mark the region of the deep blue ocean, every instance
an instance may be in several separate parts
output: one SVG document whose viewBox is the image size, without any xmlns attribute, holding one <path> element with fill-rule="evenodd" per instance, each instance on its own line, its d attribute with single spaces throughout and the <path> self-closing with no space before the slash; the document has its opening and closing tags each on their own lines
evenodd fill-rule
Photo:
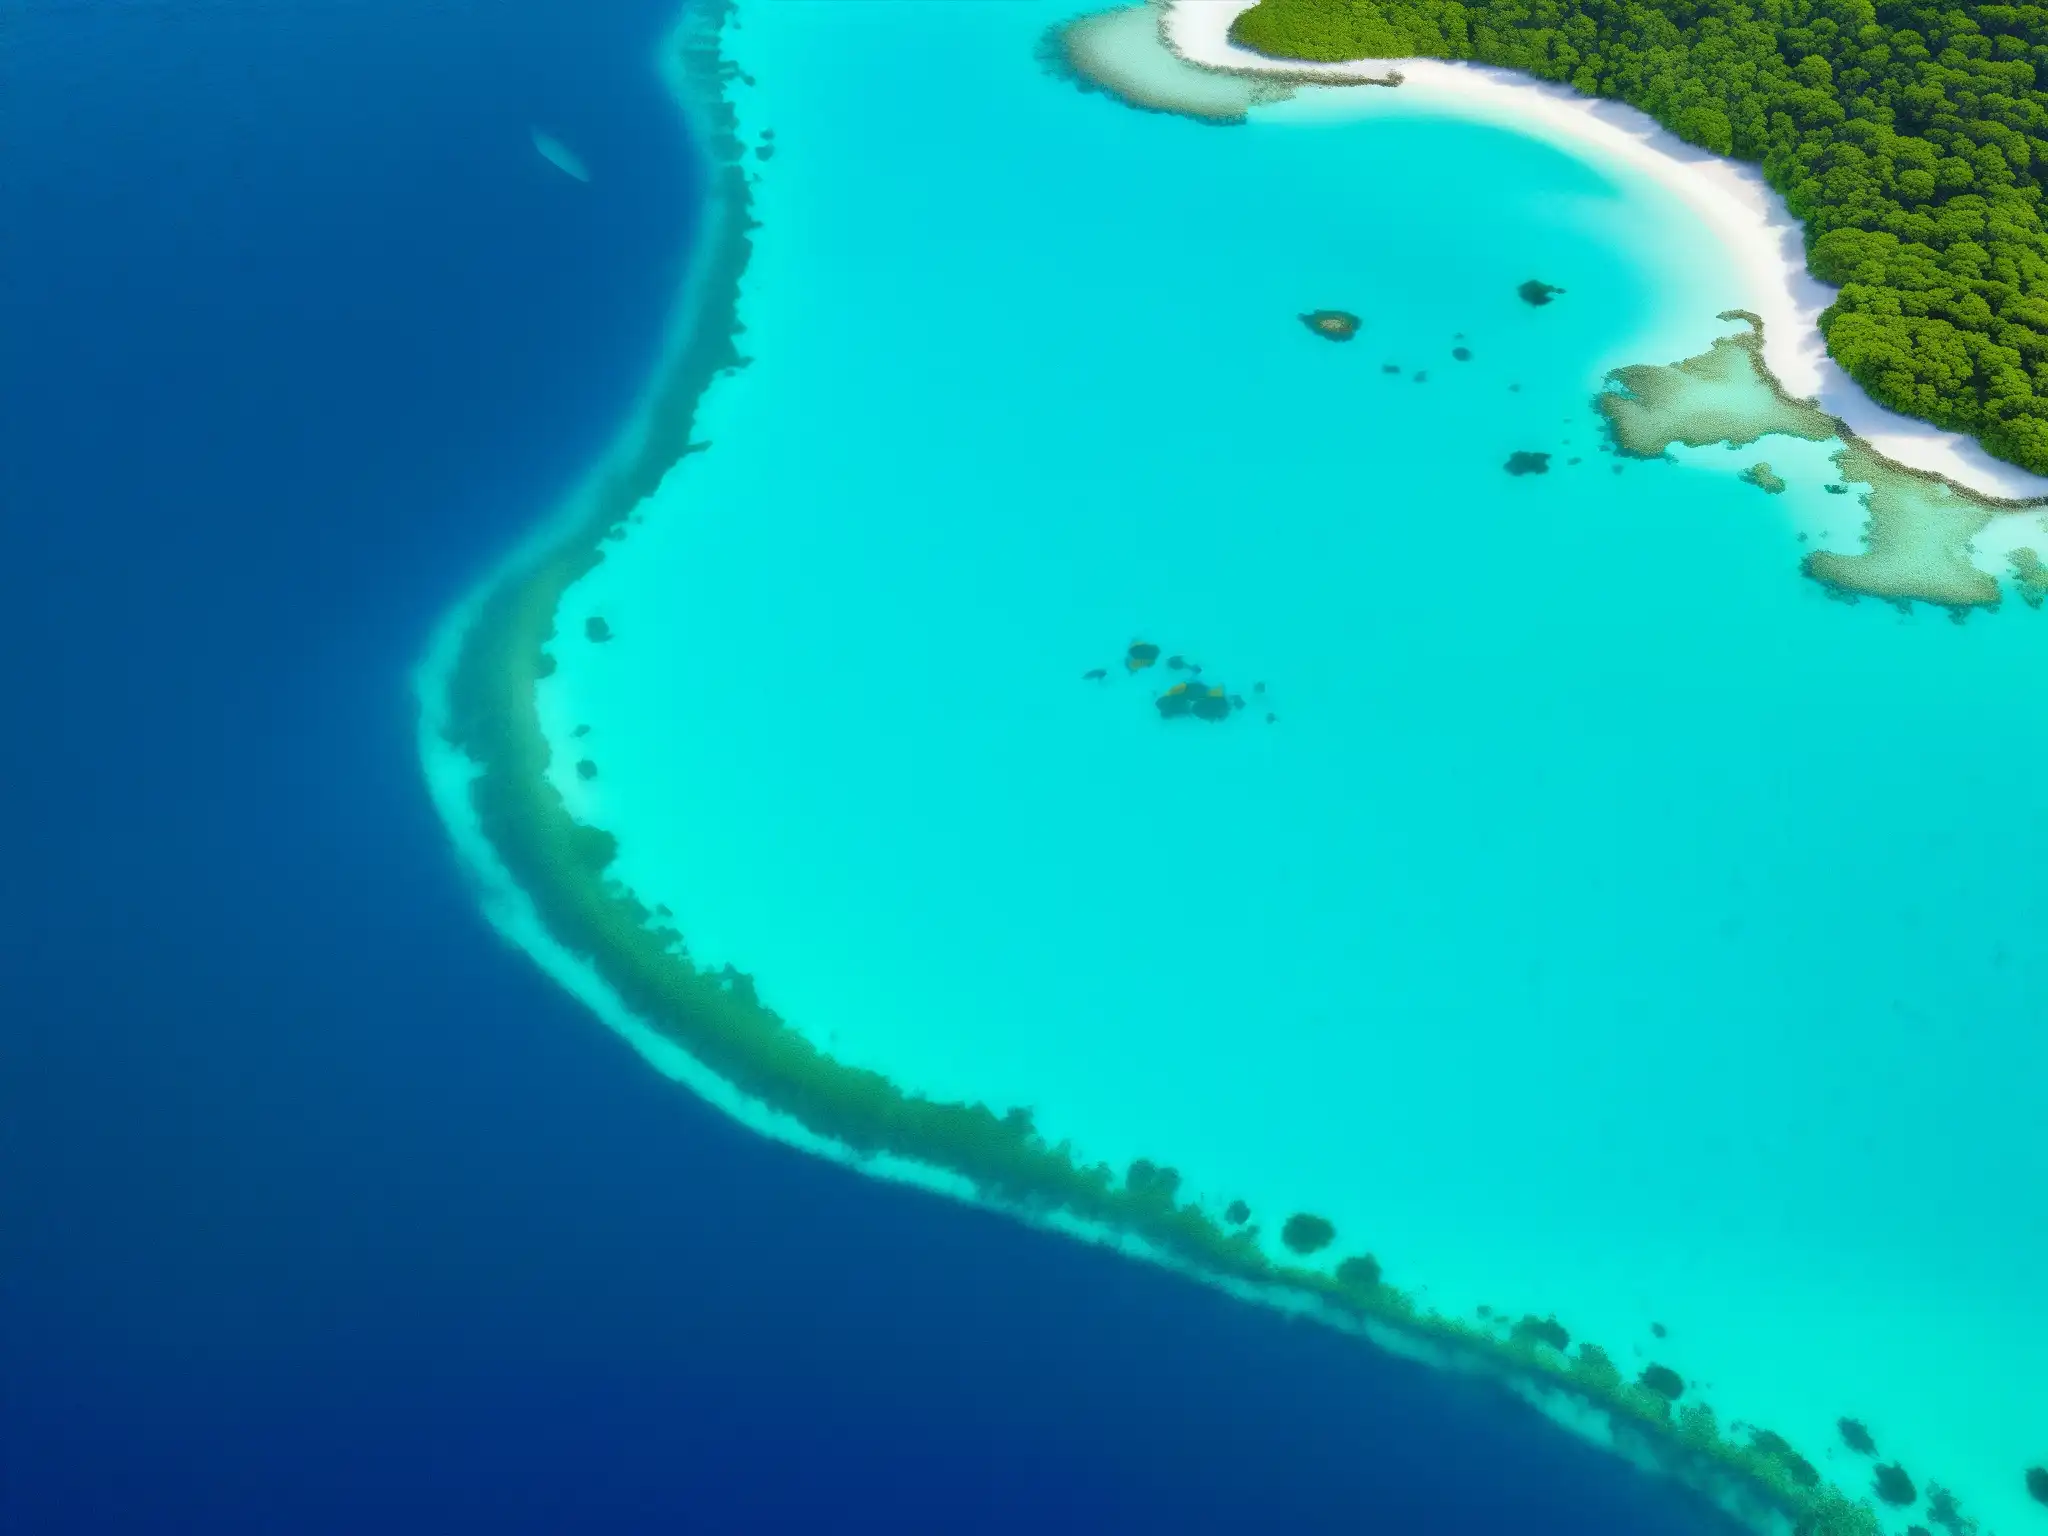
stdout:
<svg viewBox="0 0 2048 1536">
<path fill-rule="evenodd" d="M 657 1076 L 484 924 L 420 784 L 410 673 L 441 611 L 583 473 L 645 382 L 692 230 L 691 160 L 652 61 L 675 0 L 29 0 L 0 39 L 0 386 L 10 738 L 0 1076 L 0 1529 L 29 1533 L 563 1530 L 1646 1532 L 1695 1528 L 1685 1499 L 1541 1425 L 1527 1409 L 1112 1256 L 855 1175 L 746 1134 Z M 529 124 L 561 134 L 603 172 L 580 186 L 535 156 Z"/>
</svg>

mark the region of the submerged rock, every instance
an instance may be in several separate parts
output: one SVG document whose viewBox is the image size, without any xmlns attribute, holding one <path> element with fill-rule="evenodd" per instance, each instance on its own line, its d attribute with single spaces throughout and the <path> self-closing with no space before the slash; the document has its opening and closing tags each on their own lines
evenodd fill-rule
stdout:
<svg viewBox="0 0 2048 1536">
<path fill-rule="evenodd" d="M 2025 1475 L 2025 1485 L 2030 1496 L 2044 1505 L 2048 1505 L 2048 1466 L 2037 1466 L 2029 1469 Z"/>
<path fill-rule="evenodd" d="M 1838 1430 L 1844 1443 L 1851 1451 L 1866 1455 L 1874 1455 L 1876 1451 L 1875 1443 L 1866 1426 L 1859 1421 L 1845 1417 L 1838 1420 Z"/>
<path fill-rule="evenodd" d="M 1300 320 L 1311 332 L 1328 340 L 1339 342 L 1351 341 L 1363 325 L 1360 317 L 1347 311 L 1318 309 L 1301 315 Z"/>
<path fill-rule="evenodd" d="M 1224 1213 L 1225 1220 L 1233 1225 L 1242 1225 L 1250 1218 L 1250 1207 L 1241 1199 L 1231 1201 Z"/>
<path fill-rule="evenodd" d="M 1334 1240 L 1335 1226 L 1325 1218 L 1309 1213 L 1296 1213 L 1288 1218 L 1282 1229 L 1282 1241 L 1291 1251 L 1304 1256 L 1325 1249 Z"/>
<path fill-rule="evenodd" d="M 1517 291 L 1520 297 L 1530 305 L 1539 307 L 1549 304 L 1554 296 L 1564 293 L 1565 289 L 1534 279 L 1521 283 Z"/>
<path fill-rule="evenodd" d="M 1546 452 L 1518 451 L 1511 454 L 1503 467 L 1508 474 L 1516 476 L 1547 473 L 1551 455 Z"/>
<path fill-rule="evenodd" d="M 1204 688 L 1186 683 L 1177 683 L 1156 698 L 1155 704 L 1162 718 L 1170 719 L 1186 716 L 1213 721 L 1227 718 L 1234 709 L 1231 699 L 1221 687 Z"/>
<path fill-rule="evenodd" d="M 1473 355 L 1469 347 L 1457 346 L 1452 349 L 1452 357 L 1459 361 L 1469 361 Z"/>
<path fill-rule="evenodd" d="M 1569 1347 L 1570 1335 L 1554 1316 L 1539 1318 L 1526 1314 L 1511 1330 L 1511 1335 L 1515 1340 L 1542 1343 L 1561 1352 Z"/>
<path fill-rule="evenodd" d="M 1674 1401 L 1684 1394 L 1685 1388 L 1684 1380 L 1669 1367 L 1659 1364 L 1650 1364 L 1639 1377 L 1639 1385 L 1669 1401 Z"/>
<path fill-rule="evenodd" d="M 1156 663 L 1160 654 L 1160 649 L 1157 645 L 1141 641 L 1133 641 L 1128 648 L 1125 663 L 1128 671 L 1135 672 L 1150 667 Z"/>
<path fill-rule="evenodd" d="M 1768 461 L 1758 461 L 1740 473 L 1739 478 L 1770 494 L 1781 494 L 1787 489 L 1787 483 L 1775 473 Z"/>
<path fill-rule="evenodd" d="M 1901 1507 L 1915 1503 L 1918 1498 L 1917 1489 L 1903 1467 L 1895 1463 L 1878 1466 L 1872 1485 L 1877 1497 L 1885 1503 Z"/>
<path fill-rule="evenodd" d="M 593 642 L 604 642 L 612 638 L 613 633 L 607 621 L 599 616 L 592 616 L 586 619 L 585 630 L 587 639 Z"/>
<path fill-rule="evenodd" d="M 1336 1278 L 1340 1284 L 1354 1289 L 1370 1291 L 1376 1289 L 1381 1283 L 1383 1271 L 1381 1265 L 1374 1255 L 1368 1254 L 1345 1258 L 1336 1269 Z"/>
</svg>

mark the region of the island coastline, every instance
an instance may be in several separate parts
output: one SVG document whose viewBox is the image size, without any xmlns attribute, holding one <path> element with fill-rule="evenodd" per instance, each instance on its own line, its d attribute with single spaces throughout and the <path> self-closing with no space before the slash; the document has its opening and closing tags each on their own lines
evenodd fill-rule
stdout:
<svg viewBox="0 0 2048 1536">
<path fill-rule="evenodd" d="M 1786 394 L 1815 404 L 1862 444 L 1897 465 L 2016 511 L 2048 505 L 2048 479 L 1993 458 L 1966 437 L 1880 407 L 1827 355 L 1817 320 L 1837 292 L 1806 270 L 1803 228 L 1757 168 L 1693 147 L 1634 107 L 1590 97 L 1509 69 L 1426 58 L 1321 63 L 1272 59 L 1232 42 L 1230 26 L 1256 0 L 1157 0 L 1162 40 L 1168 49 L 1187 62 L 1222 73 L 1272 77 L 1288 84 L 1386 85 L 1398 79 L 1405 105 L 1494 123 L 1567 149 L 1618 161 L 1652 177 L 1694 211 L 1720 237 L 1737 277 L 1730 305 L 1755 312 L 1763 321 L 1765 365 Z"/>
<path fill-rule="evenodd" d="M 895 1086 L 796 1045 L 739 974 L 696 974 L 676 933 L 607 880 L 611 836 L 576 823 L 545 782 L 550 748 L 535 719 L 533 686 L 554 668 L 549 653 L 561 594 L 602 558 L 607 538 L 691 447 L 693 404 L 717 377 L 738 367 L 736 297 L 749 246 L 747 184 L 730 115 L 693 113 L 713 179 L 712 213 L 685 307 L 690 334 L 674 354 L 618 457 L 569 510 L 487 583 L 482 595 L 452 617 L 421 676 L 423 751 L 459 750 L 476 774 L 441 803 L 467 861 L 495 891 L 494 920 L 656 1065 L 754 1128 L 824 1155 L 1170 1265 L 1252 1300 L 1308 1313 L 1399 1353 L 1495 1378 L 1568 1427 L 1699 1489 L 1757 1530 L 1844 1533 L 1877 1529 L 1867 1506 L 1799 1475 L 1797 1458 L 1724 1438 L 1710 1416 L 1682 1415 L 1624 1378 L 1609 1379 L 1538 1339 L 1430 1316 L 1392 1286 L 1343 1286 L 1324 1273 L 1275 1265 L 1204 1212 L 1104 1167 L 1082 1167 L 1038 1138 L 1025 1114 L 907 1099 Z M 693 16 L 669 52 L 687 51 L 692 83 L 684 110 L 729 68 L 717 48 L 718 17 Z"/>
</svg>

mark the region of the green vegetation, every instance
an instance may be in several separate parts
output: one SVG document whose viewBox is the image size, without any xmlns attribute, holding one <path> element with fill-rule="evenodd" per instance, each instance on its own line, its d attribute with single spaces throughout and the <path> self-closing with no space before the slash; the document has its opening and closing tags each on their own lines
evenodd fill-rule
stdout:
<svg viewBox="0 0 2048 1536">
<path fill-rule="evenodd" d="M 1990 453 L 2041 474 L 2048 469 L 2048 5 L 1956 0 L 1491 0 L 1262 0 L 1234 24 L 1236 41 L 1276 58 L 1317 60 L 1427 56 L 1502 65 L 1638 107 L 1693 144 L 1755 163 L 1805 225 L 1809 270 L 1842 291 L 1820 320 L 1830 353 L 1881 404 L 1976 437 Z"/>
<path fill-rule="evenodd" d="M 1308 1213 L 1298 1213 L 1289 1217 L 1283 1226 L 1282 1241 L 1291 1251 L 1305 1256 L 1329 1247 L 1335 1236 L 1334 1225 L 1323 1217 Z"/>
<path fill-rule="evenodd" d="M 1768 461 L 1758 461 L 1741 472 L 1738 478 L 1770 494 L 1781 494 L 1788 488 L 1785 480 L 1775 472 Z"/>
</svg>

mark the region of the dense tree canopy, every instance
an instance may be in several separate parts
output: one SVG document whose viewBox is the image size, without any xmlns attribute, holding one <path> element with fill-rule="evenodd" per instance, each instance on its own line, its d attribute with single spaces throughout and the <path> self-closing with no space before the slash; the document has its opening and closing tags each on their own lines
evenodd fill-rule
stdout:
<svg viewBox="0 0 2048 1536">
<path fill-rule="evenodd" d="M 1235 23 L 1237 41 L 1274 57 L 1318 60 L 1431 56 L 1508 66 L 1641 108 L 1691 143 L 1756 162 L 1805 224 L 1810 270 L 1842 291 L 1820 322 L 1831 354 L 1875 398 L 1899 411 L 1975 435 L 1992 454 L 2048 474 L 2048 3 L 2012 5 L 1956 0 L 1879 4 L 1866 0 L 1262 0 Z"/>
</svg>

